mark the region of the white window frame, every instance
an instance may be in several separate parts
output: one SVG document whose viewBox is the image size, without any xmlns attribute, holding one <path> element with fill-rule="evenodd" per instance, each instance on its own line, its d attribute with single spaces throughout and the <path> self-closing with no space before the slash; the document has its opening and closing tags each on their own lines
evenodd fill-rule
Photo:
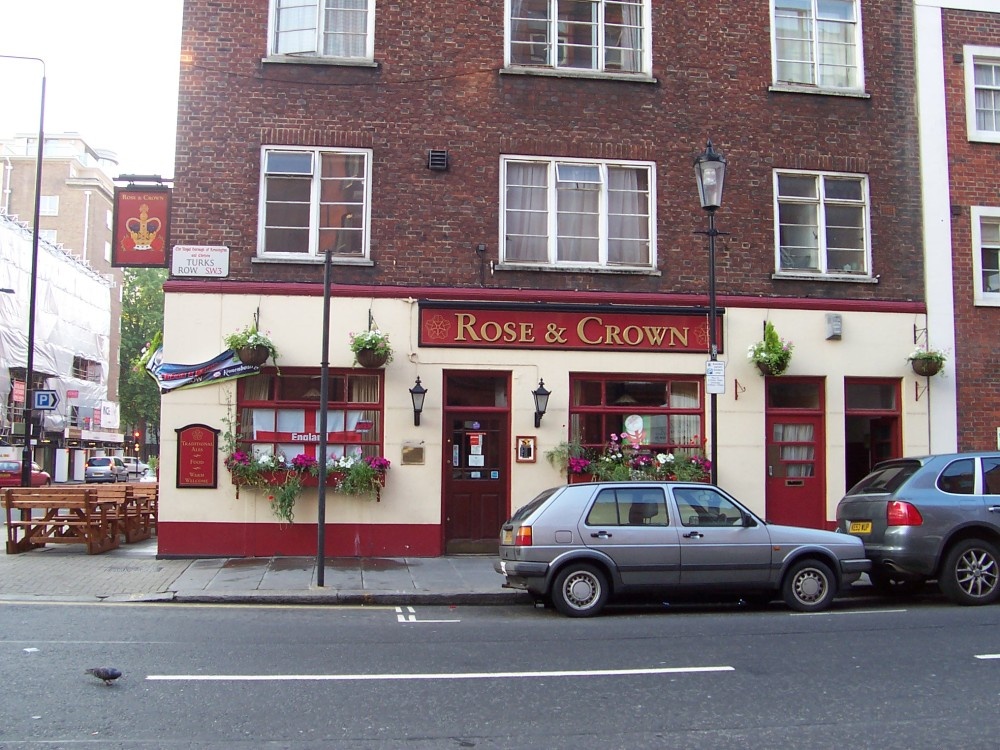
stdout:
<svg viewBox="0 0 1000 750">
<path fill-rule="evenodd" d="M 40 239 L 53 245 L 57 245 L 57 238 L 58 234 L 56 229 L 40 229 L 38 233 Z"/>
<path fill-rule="evenodd" d="M 592 0 L 598 15 L 597 23 L 595 54 L 599 62 L 598 67 L 588 69 L 568 66 L 564 47 L 560 47 L 560 40 L 565 41 L 565 35 L 560 36 L 557 9 L 559 0 L 546 0 L 550 5 L 547 34 L 531 41 L 545 48 L 548 62 L 539 61 L 530 65 L 512 63 L 512 14 L 516 0 L 505 0 L 504 7 L 505 36 L 504 53 L 504 65 L 506 69 L 529 72 L 556 71 L 562 75 L 641 77 L 648 78 L 652 76 L 652 65 L 651 0 L 640 0 L 642 16 L 641 29 L 641 57 L 637 71 L 625 71 L 617 69 L 606 69 L 607 56 L 616 52 L 605 48 L 605 27 L 604 12 L 606 0 Z"/>
<path fill-rule="evenodd" d="M 286 261 L 313 261 L 324 258 L 319 250 L 320 218 L 320 158 L 322 154 L 362 155 L 365 159 L 364 180 L 363 233 L 361 254 L 347 256 L 334 254 L 333 261 L 337 263 L 368 263 L 370 255 L 370 227 L 372 187 L 372 149 L 264 145 L 261 149 L 258 219 L 258 233 L 257 254 L 259 259 L 274 259 Z M 268 152 L 279 151 L 309 153 L 313 155 L 312 164 L 308 252 L 294 252 L 268 251 L 265 247 L 265 233 L 267 186 L 266 161 Z"/>
<path fill-rule="evenodd" d="M 990 47 L 966 45 L 963 49 L 963 55 L 965 79 L 965 100 L 968 140 L 980 142 L 1000 143 L 1000 126 L 995 130 L 984 130 L 979 128 L 977 124 L 975 95 L 976 91 L 974 68 L 976 63 L 988 62 L 1000 66 L 1000 47 Z"/>
<path fill-rule="evenodd" d="M 268 48 L 268 57 L 277 60 L 308 62 L 372 63 L 374 59 L 374 47 L 376 0 L 367 0 L 367 20 L 365 51 L 363 55 L 351 56 L 341 56 L 327 55 L 322 52 L 322 42 L 326 17 L 325 8 L 326 0 L 298 0 L 298 4 L 305 7 L 314 6 L 316 14 L 315 37 L 310 48 L 304 48 L 290 52 L 279 52 L 278 38 L 278 8 L 280 0 L 269 0 Z"/>
<path fill-rule="evenodd" d="M 814 93 L 861 94 L 865 91 L 865 75 L 863 41 L 863 32 L 861 0 L 853 0 L 855 13 L 855 58 L 854 62 L 857 72 L 857 86 L 841 87 L 819 84 L 819 70 L 820 64 L 817 4 L 822 0 L 809 0 L 812 4 L 812 14 L 811 19 L 814 51 L 812 65 L 815 83 L 785 81 L 779 80 L 778 69 L 778 45 L 775 0 L 770 0 L 770 17 L 772 80 L 772 87 L 783 90 L 806 91 Z"/>
<path fill-rule="evenodd" d="M 772 178 L 775 253 L 774 258 L 776 277 L 789 278 L 829 279 L 856 281 L 867 281 L 872 279 L 871 205 L 870 194 L 870 183 L 867 175 L 859 173 L 786 169 L 775 169 Z M 862 182 L 864 226 L 863 230 L 865 269 L 857 272 L 849 272 L 841 270 L 830 270 L 826 237 L 826 206 L 840 201 L 825 198 L 823 177 L 856 179 Z M 781 259 L 781 238 L 780 207 L 783 203 L 817 204 L 817 250 L 819 261 L 819 270 L 800 269 L 783 269 Z M 817 178 L 818 190 L 816 199 L 782 199 L 779 193 L 779 175 L 801 175 Z M 846 201 L 845 205 L 857 205 Z"/>
<path fill-rule="evenodd" d="M 1000 207 L 991 207 L 971 206 L 972 241 L 974 304 L 978 306 L 989 306 L 1000 307 L 1000 292 L 990 292 L 985 289 L 982 282 L 983 274 L 982 251 L 983 249 L 982 224 L 984 220 L 994 223 L 1000 223 Z"/>
<path fill-rule="evenodd" d="M 656 225 L 656 171 L 654 162 L 621 160 L 602 160 L 578 158 L 505 155 L 500 158 L 500 263 L 509 268 L 625 271 L 643 271 L 648 272 L 657 269 Z M 599 168 L 601 174 L 598 251 L 598 262 L 558 260 L 558 222 L 556 169 L 560 165 L 593 165 Z M 547 259 L 543 261 L 510 260 L 506 258 L 507 246 L 506 220 L 507 216 L 507 164 L 529 162 L 546 165 L 548 171 L 546 216 L 547 228 Z M 608 262 L 608 228 L 607 167 L 620 167 L 646 170 L 648 175 L 648 194 L 649 210 L 647 231 L 649 263 L 640 265 L 612 264 Z"/>
<path fill-rule="evenodd" d="M 40 197 L 39 208 L 39 214 L 42 216 L 59 216 L 59 207 L 60 197 L 57 195 L 43 195 Z"/>
</svg>

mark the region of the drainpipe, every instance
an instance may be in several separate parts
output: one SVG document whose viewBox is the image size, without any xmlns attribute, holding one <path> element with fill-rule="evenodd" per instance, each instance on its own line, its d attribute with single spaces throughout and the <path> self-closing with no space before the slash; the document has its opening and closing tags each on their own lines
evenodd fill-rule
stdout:
<svg viewBox="0 0 1000 750">
<path fill-rule="evenodd" d="M 11 173 L 13 168 L 9 156 L 5 156 L 5 166 L 4 170 L 5 174 L 5 178 L 3 182 L 4 187 L 3 192 L 3 214 L 9 215 L 9 207 L 11 192 Z"/>
<path fill-rule="evenodd" d="M 88 251 L 89 227 L 90 199 L 91 199 L 91 190 L 84 190 L 85 200 L 85 209 L 83 227 L 83 235 L 82 254 L 85 262 L 89 262 Z"/>
</svg>

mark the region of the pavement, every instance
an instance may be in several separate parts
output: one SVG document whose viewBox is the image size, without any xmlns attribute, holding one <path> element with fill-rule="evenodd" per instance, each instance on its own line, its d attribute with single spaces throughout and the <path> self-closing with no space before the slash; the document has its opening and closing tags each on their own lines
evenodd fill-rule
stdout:
<svg viewBox="0 0 1000 750">
<path fill-rule="evenodd" d="M 421 604 L 505 604 L 531 601 L 527 593 L 502 588 L 503 577 L 493 569 L 493 555 L 470 555 L 427 558 L 325 558 L 323 588 L 316 585 L 317 561 L 315 557 L 158 559 L 156 537 L 97 555 L 87 555 L 83 545 L 59 544 L 11 555 L 0 550 L 0 602 L 96 602 L 174 602 L 335 605 L 340 604 L 414 605 Z M 5 539 L 7 530 L 0 524 Z"/>
</svg>

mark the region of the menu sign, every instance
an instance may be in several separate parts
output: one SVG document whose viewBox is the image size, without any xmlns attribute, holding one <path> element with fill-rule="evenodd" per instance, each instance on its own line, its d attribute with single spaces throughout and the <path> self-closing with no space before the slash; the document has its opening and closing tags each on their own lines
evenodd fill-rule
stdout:
<svg viewBox="0 0 1000 750">
<path fill-rule="evenodd" d="M 217 485 L 218 465 L 217 458 L 219 430 L 200 424 L 192 424 L 176 430 L 177 434 L 177 476 L 176 487 L 181 488 L 202 488 L 215 489 Z"/>
</svg>

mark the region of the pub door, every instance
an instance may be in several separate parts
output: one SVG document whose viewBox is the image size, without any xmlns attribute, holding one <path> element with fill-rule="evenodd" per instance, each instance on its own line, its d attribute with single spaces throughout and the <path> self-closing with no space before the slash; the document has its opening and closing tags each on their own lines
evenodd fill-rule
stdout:
<svg viewBox="0 0 1000 750">
<path fill-rule="evenodd" d="M 444 476 L 443 486 L 444 546 L 446 554 L 491 554 L 497 552 L 500 528 L 508 514 L 510 443 L 508 393 L 509 378 L 505 375 L 455 373 L 445 375 L 445 405 L 443 442 Z"/>
<path fill-rule="evenodd" d="M 822 379 L 768 378 L 766 379 L 767 407 L 765 418 L 767 475 L 766 486 L 766 519 L 775 523 L 827 529 L 824 458 L 825 448 Z"/>
</svg>

